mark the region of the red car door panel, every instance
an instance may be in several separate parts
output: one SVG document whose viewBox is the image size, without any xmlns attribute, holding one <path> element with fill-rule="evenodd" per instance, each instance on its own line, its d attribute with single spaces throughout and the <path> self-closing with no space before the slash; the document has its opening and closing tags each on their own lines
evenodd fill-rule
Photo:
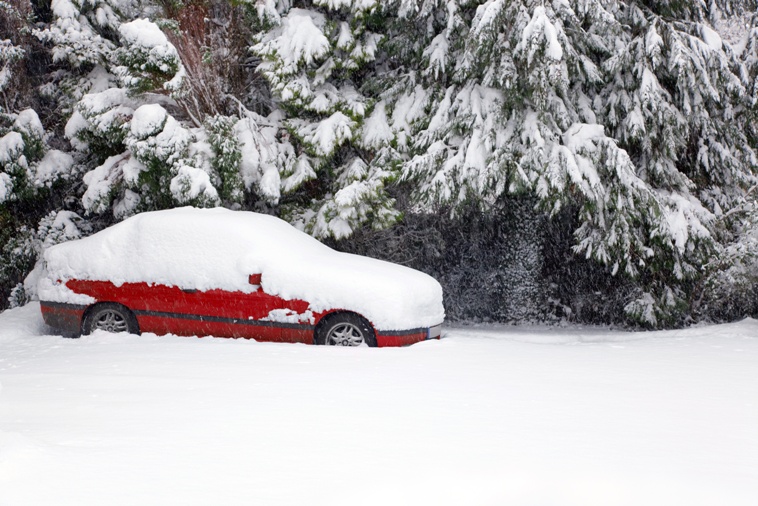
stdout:
<svg viewBox="0 0 758 506">
<path fill-rule="evenodd" d="M 239 337 L 270 341 L 304 342 L 311 343 L 313 339 L 313 325 L 308 321 L 294 323 L 269 321 L 271 310 L 286 310 L 291 314 L 304 314 L 310 305 L 303 300 L 288 300 L 266 293 L 261 289 L 251 293 L 225 291 L 216 289 L 206 291 L 181 289 L 177 287 L 142 283 L 127 283 L 117 286 L 110 282 L 98 281 L 70 280 L 65 284 L 75 292 L 92 296 L 100 302 L 116 302 L 124 305 L 136 315 L 141 332 L 170 333 L 178 335 L 212 335 L 222 337 Z"/>
</svg>

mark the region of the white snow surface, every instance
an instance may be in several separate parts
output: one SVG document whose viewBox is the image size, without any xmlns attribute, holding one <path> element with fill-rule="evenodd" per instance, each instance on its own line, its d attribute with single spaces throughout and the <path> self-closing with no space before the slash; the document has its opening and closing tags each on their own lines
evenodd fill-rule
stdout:
<svg viewBox="0 0 758 506">
<path fill-rule="evenodd" d="M 36 112 L 32 109 L 27 109 L 19 112 L 13 124 L 13 128 L 21 132 L 40 138 L 44 137 L 44 129 L 40 120 Z"/>
<path fill-rule="evenodd" d="M 50 149 L 44 156 L 36 168 L 36 175 L 35 184 L 42 186 L 50 186 L 57 180 L 68 175 L 74 165 L 74 159 L 70 154 L 54 149 Z"/>
<path fill-rule="evenodd" d="M 703 40 L 715 51 L 720 51 L 723 46 L 723 42 L 721 36 L 715 31 L 709 27 L 705 25 L 700 25 L 699 27 Z"/>
<path fill-rule="evenodd" d="M 332 153 L 338 147 L 348 140 L 352 139 L 355 123 L 347 116 L 341 112 L 337 111 L 327 118 L 319 122 L 308 125 L 302 129 L 306 141 L 312 144 L 319 155 L 326 156 Z"/>
<path fill-rule="evenodd" d="M 274 39 L 271 43 L 271 47 L 281 59 L 284 72 L 294 72 L 302 61 L 305 65 L 312 65 L 317 60 L 323 57 L 329 50 L 330 46 L 329 41 L 321 29 L 326 23 L 324 16 L 318 12 L 293 7 L 282 20 L 281 36 Z"/>
<path fill-rule="evenodd" d="M 381 101 L 376 104 L 372 113 L 365 121 L 363 127 L 363 134 L 360 140 L 363 146 L 373 149 L 378 149 L 383 145 L 393 139 L 394 135 L 388 123 L 386 112 L 386 105 L 384 101 Z"/>
<path fill-rule="evenodd" d="M 394 349 L 323 347 L 208 338 L 97 333 L 75 340 L 52 335 L 40 318 L 38 303 L 0 313 L 0 504 L 75 504 L 79 506 L 154 504 L 292 505 L 579 506 L 755 506 L 758 494 L 758 322 L 749 319 L 733 324 L 664 332 L 632 333 L 580 328 L 446 327 L 442 339 Z"/>
<path fill-rule="evenodd" d="M 161 131 L 166 122 L 168 114 L 164 108 L 158 104 L 149 104 L 140 106 L 135 112 L 130 123 L 130 134 L 136 138 L 144 138 L 157 133 Z"/>
<path fill-rule="evenodd" d="M 217 191 L 210 181 L 210 177 L 208 173 L 201 169 L 188 166 L 180 166 L 177 175 L 170 181 L 170 189 L 175 199 L 179 202 L 185 202 L 202 196 L 212 201 L 218 201 L 218 195 Z"/>
<path fill-rule="evenodd" d="M 548 57 L 555 61 L 560 61 L 563 57 L 563 50 L 558 37 L 558 33 L 547 15 L 544 6 L 539 6 L 535 8 L 534 13 L 530 21 L 524 29 L 516 49 L 517 52 L 526 51 L 529 64 L 531 64 L 533 58 L 538 48 L 544 47 L 545 53 Z"/>
<path fill-rule="evenodd" d="M 139 214 L 89 237 L 51 247 L 44 254 L 48 275 L 40 281 L 39 299 L 74 303 L 75 295 L 54 281 L 73 279 L 109 280 L 117 284 L 128 282 L 148 282 L 201 290 L 217 288 L 232 291 L 252 292 L 256 289 L 247 282 L 250 274 L 262 273 L 261 287 L 267 292 L 288 299 L 301 299 L 310 302 L 313 312 L 336 308 L 354 311 L 369 319 L 378 330 L 399 330 L 436 325 L 444 319 L 441 286 L 431 277 L 413 269 L 365 257 L 336 252 L 278 218 L 250 212 L 185 207 L 177 209 Z"/>
<path fill-rule="evenodd" d="M 119 32 L 126 42 L 132 45 L 147 51 L 152 55 L 160 59 L 178 58 L 178 53 L 166 36 L 157 25 L 147 19 L 139 18 L 130 22 L 124 23 L 119 26 Z"/>
<path fill-rule="evenodd" d="M 2 137 L 0 137 L 0 163 L 6 164 L 11 162 L 18 161 L 23 155 L 22 153 L 25 145 L 21 134 L 12 130 Z M 25 157 L 23 164 L 26 164 Z"/>
</svg>

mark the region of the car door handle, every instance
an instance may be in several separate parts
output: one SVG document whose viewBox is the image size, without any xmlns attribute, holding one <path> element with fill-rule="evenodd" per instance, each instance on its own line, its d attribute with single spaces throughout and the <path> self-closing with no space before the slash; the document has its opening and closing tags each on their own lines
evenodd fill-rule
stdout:
<svg viewBox="0 0 758 506">
<path fill-rule="evenodd" d="M 195 289 L 181 289 L 183 293 L 193 294 L 197 292 L 199 290 Z"/>
</svg>

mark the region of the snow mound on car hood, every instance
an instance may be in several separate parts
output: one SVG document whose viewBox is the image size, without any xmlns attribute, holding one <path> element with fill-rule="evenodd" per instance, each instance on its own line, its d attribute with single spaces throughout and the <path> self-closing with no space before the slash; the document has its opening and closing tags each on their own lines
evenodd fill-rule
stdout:
<svg viewBox="0 0 758 506">
<path fill-rule="evenodd" d="M 201 209 L 188 207 L 140 214 L 89 237 L 61 244 L 48 249 L 45 254 L 47 278 L 40 281 L 40 299 L 82 303 L 74 293 L 50 281 L 74 279 L 107 280 L 118 285 L 129 282 L 144 282 L 177 286 L 181 288 L 205 290 L 216 288 L 232 291 L 252 292 L 256 289 L 247 282 L 250 274 L 262 273 L 261 287 L 268 293 L 289 299 L 301 299 L 310 302 L 313 312 L 336 308 L 355 311 L 366 317 L 379 329 L 396 330 L 436 325 L 443 320 L 442 289 L 438 282 L 428 275 L 406 267 L 370 258 L 337 252 L 275 217 L 250 212 L 232 211 L 223 208 Z"/>
</svg>

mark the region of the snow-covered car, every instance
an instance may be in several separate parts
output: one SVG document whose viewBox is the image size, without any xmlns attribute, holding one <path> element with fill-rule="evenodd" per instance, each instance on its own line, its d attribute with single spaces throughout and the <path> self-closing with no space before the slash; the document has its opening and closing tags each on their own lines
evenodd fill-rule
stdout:
<svg viewBox="0 0 758 506">
<path fill-rule="evenodd" d="M 281 220 L 267 215 L 222 209 L 185 208 L 139 214 L 91 236 L 53 246 L 44 254 L 44 270 L 37 285 L 44 322 L 67 334 L 88 334 L 98 329 L 119 332 L 253 338 L 258 340 L 350 346 L 399 346 L 439 337 L 444 314 L 441 285 L 432 277 L 407 267 L 365 257 L 337 252 Z"/>
</svg>

